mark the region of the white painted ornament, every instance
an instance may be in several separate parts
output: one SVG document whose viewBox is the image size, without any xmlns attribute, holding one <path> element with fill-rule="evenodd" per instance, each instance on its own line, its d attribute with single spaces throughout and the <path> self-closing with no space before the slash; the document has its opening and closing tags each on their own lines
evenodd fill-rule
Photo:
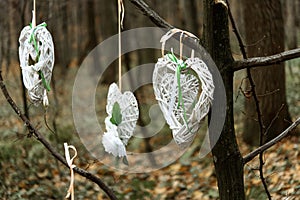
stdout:
<svg viewBox="0 0 300 200">
<path fill-rule="evenodd" d="M 36 26 L 35 27 L 33 22 L 32 24 L 25 27 L 22 29 L 19 39 L 19 52 L 20 66 L 22 70 L 23 78 L 23 82 L 28 91 L 29 96 L 31 101 L 36 105 L 43 103 L 44 106 L 48 106 L 49 102 L 48 101 L 47 93 L 50 89 L 50 83 L 54 62 L 54 46 L 51 34 L 46 27 L 46 22 Z"/>
<path fill-rule="evenodd" d="M 182 148 L 186 148 L 193 140 L 197 131 L 200 127 L 200 123 L 208 113 L 213 100 L 214 86 L 212 76 L 206 64 L 199 58 L 192 56 L 184 61 L 176 58 L 174 54 L 167 54 L 157 60 L 153 74 L 153 86 L 155 95 L 161 110 L 167 123 L 172 131 L 173 137 L 176 143 Z"/>
<path fill-rule="evenodd" d="M 127 160 L 126 148 L 125 147 L 128 143 L 128 141 L 133 135 L 137 120 L 139 116 L 138 104 L 136 99 L 132 92 L 127 91 L 122 94 L 116 84 L 112 83 L 109 88 L 107 100 L 106 113 L 107 111 L 108 115 L 105 120 L 106 130 L 102 138 L 102 143 L 106 152 L 113 154 L 113 156 L 121 158 L 122 157 Z"/>
</svg>

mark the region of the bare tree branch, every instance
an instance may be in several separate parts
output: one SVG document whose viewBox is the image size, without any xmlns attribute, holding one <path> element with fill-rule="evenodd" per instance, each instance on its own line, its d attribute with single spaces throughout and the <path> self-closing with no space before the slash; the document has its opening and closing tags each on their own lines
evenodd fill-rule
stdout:
<svg viewBox="0 0 300 200">
<path fill-rule="evenodd" d="M 284 131 L 276 137 L 270 141 L 261 146 L 245 156 L 243 159 L 244 160 L 244 164 L 248 163 L 250 161 L 254 158 L 260 153 L 265 151 L 271 147 L 276 144 L 284 138 L 295 128 L 300 124 L 300 117 Z"/>
<path fill-rule="evenodd" d="M 66 161 L 63 156 L 58 153 L 55 149 L 45 138 L 34 126 L 22 112 L 13 100 L 9 94 L 3 81 L 2 72 L 0 69 L 0 85 L 2 92 L 4 95 L 6 99 L 16 113 L 22 120 L 25 124 L 25 125 L 28 129 L 30 134 L 34 135 L 38 141 L 42 143 L 47 150 L 58 160 L 67 167 L 69 167 Z M 77 167 L 75 167 L 74 170 L 75 172 L 88 179 L 95 183 L 113 200 L 117 200 L 117 198 L 111 189 L 99 178 L 87 171 Z"/>
<path fill-rule="evenodd" d="M 258 119 L 259 127 L 259 141 L 260 147 L 263 143 L 264 131 L 264 126 L 262 117 L 262 113 L 260 107 L 258 98 L 255 87 L 255 83 L 252 76 L 250 67 L 246 67 L 247 72 L 247 76 L 251 87 L 251 90 L 255 104 Z M 244 59 L 247 59 L 247 55 L 246 53 L 245 46 L 238 30 L 234 19 L 230 9 L 229 1 L 227 0 L 226 1 L 228 8 L 229 18 L 231 22 L 234 32 L 236 36 Z M 267 195 L 269 200 L 271 200 L 271 196 L 266 182 L 264 177 L 263 168 L 264 162 L 263 157 L 263 153 L 262 151 L 259 155 L 259 160 L 260 164 L 259 167 L 260 177 L 266 193 Z"/>
<path fill-rule="evenodd" d="M 264 133 L 264 135 L 266 135 L 270 132 L 269 131 L 274 124 L 276 120 L 277 119 L 278 119 L 281 112 L 285 106 L 285 104 L 282 104 L 275 116 L 270 123 L 266 129 Z"/>
<path fill-rule="evenodd" d="M 234 64 L 233 69 L 234 71 L 238 71 L 243 69 L 262 66 L 267 66 L 281 62 L 282 62 L 300 57 L 300 48 L 297 48 L 297 49 L 285 51 L 281 53 L 265 57 L 245 58 L 243 60 L 235 61 Z M 156 25 L 159 27 L 170 29 L 174 28 L 174 26 L 173 26 L 168 23 L 162 18 L 142 0 L 128 0 L 134 5 L 146 16 Z M 233 26 L 233 30 L 237 37 L 241 51 L 244 55 L 246 53 L 241 37 L 238 31 L 237 27 L 234 22 L 233 17 L 229 15 L 230 19 L 231 17 L 231 22 Z"/>
<path fill-rule="evenodd" d="M 133 4 L 146 16 L 155 24 L 159 27 L 163 28 L 172 29 L 175 27 L 171 25 L 162 18 L 142 0 L 128 0 Z"/>
<path fill-rule="evenodd" d="M 263 57 L 258 57 L 250 58 L 234 62 L 233 70 L 236 71 L 241 70 L 247 68 L 258 67 L 263 66 L 267 66 L 278 63 L 293 59 L 298 58 L 300 57 L 300 48 L 295 49 L 286 51 L 285 51 L 281 53 L 269 56 Z"/>
<path fill-rule="evenodd" d="M 232 26 L 232 30 L 234 33 L 236 37 L 237 38 L 241 53 L 242 53 L 244 59 L 247 58 L 246 49 L 245 51 L 245 46 L 244 46 L 242 38 L 237 27 L 231 11 L 230 5 L 228 0 L 226 0 L 226 2 L 228 9 L 228 13 L 230 21 Z"/>
</svg>

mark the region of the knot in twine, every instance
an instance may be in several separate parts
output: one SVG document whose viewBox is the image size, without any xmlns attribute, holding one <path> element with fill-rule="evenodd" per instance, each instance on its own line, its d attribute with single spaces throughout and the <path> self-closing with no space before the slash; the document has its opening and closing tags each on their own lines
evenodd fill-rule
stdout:
<svg viewBox="0 0 300 200">
<path fill-rule="evenodd" d="M 74 168 L 77 166 L 73 164 L 73 161 L 77 155 L 77 151 L 75 147 L 73 145 L 69 145 L 66 143 L 64 143 L 65 155 L 68 166 L 69 166 L 71 175 L 70 184 L 67 194 L 65 198 L 69 198 L 71 194 L 71 200 L 74 200 L 74 173 L 73 168 Z M 69 149 L 71 149 L 74 151 L 74 155 L 71 159 Z"/>
</svg>

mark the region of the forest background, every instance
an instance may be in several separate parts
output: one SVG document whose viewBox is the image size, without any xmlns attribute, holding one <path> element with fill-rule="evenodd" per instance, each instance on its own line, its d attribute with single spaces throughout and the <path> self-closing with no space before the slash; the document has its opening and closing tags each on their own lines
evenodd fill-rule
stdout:
<svg viewBox="0 0 300 200">
<path fill-rule="evenodd" d="M 28 107 L 28 115 L 37 128 L 63 153 L 63 142 L 67 141 L 77 147 L 80 157 L 75 164 L 96 174 L 106 183 L 111 186 L 120 199 L 219 199 L 216 176 L 213 166 L 212 155 L 200 160 L 197 158 L 199 147 L 196 142 L 201 140 L 201 136 L 197 137 L 195 142 L 183 157 L 168 167 L 148 174 L 124 174 L 114 171 L 91 158 L 82 145 L 74 128 L 71 109 L 72 101 L 72 89 L 76 73 L 83 60 L 92 49 L 101 42 L 117 33 L 116 1 L 92 0 L 68 1 L 49 0 L 37 1 L 37 23 L 46 22 L 54 40 L 56 56 L 52 82 L 53 89 L 50 93 L 50 106 L 47 114 L 49 126 L 54 129 L 56 134 L 51 134 L 44 121 L 44 110 L 32 106 L 28 100 L 24 103 L 18 56 L 18 37 L 23 27 L 31 21 L 32 1 L 4 0 L 0 2 L 1 11 L 0 18 L 0 64 L 5 83 L 12 97 L 21 108 Z M 1 105 L 0 110 L 0 173 L 1 177 L 0 196 L 6 199 L 37 199 L 41 197 L 45 199 L 62 199 L 68 187 L 69 171 L 63 167 L 36 141 L 31 138 L 27 138 L 27 130 L 8 105 L 4 97 L 0 96 Z M 296 199 L 300 194 L 299 138 L 295 134 L 288 137 L 266 152 L 265 175 L 268 181 L 268 187 L 275 200 L 290 197 Z M 144 1 L 171 25 L 189 31 L 202 38 L 203 34 L 203 28 L 204 6 L 202 1 L 168 0 L 161 1 L 155 0 Z M 235 73 L 233 89 L 234 103 L 234 127 L 241 153 L 245 155 L 257 147 L 244 137 L 246 120 L 250 118 L 246 111 L 245 103 L 248 97 L 241 94 L 241 83 L 246 76 L 246 70 L 241 70 Z M 299 34 L 300 22 L 300 1 L 285 0 L 280 2 L 284 34 L 284 50 L 299 48 L 300 38 Z M 285 74 L 286 98 L 291 122 L 296 120 L 300 112 L 300 59 L 295 59 L 284 63 Z M 267 199 L 257 171 L 258 159 L 254 159 L 245 166 L 245 192 L 247 199 Z M 97 112 L 100 121 L 104 121 L 107 89 L 108 85 L 117 79 L 117 62 L 114 62 L 105 73 L 100 82 Z M 125 13 L 124 30 L 141 27 L 155 26 L 147 16 L 142 15 L 140 11 L 129 1 L 125 1 Z M 122 57 L 125 62 L 124 69 L 129 70 L 141 64 L 148 63 L 155 63 L 160 55 L 160 51 L 152 50 L 140 50 Z M 168 127 L 164 127 L 159 134 L 149 140 L 135 140 L 129 148 L 144 152 L 159 148 L 164 145 L 166 140 L 171 140 Z M 94 184 L 79 176 L 76 176 L 76 195 L 78 199 L 99 199 L 106 198 L 105 194 Z M 141 114 L 139 124 L 149 124 L 148 110 L 155 100 L 151 86 L 147 85 L 135 91 L 140 104 Z M 243 1 L 231 0 L 230 4 L 233 17 L 242 36 L 246 41 L 247 33 L 246 14 Z M 230 23 L 229 31 L 231 48 L 234 59 L 238 60 L 243 58 L 240 48 Z M 261 35 L 260 39 L 253 43 L 246 44 L 247 47 L 265 40 L 269 36 Z M 260 27 L 251 27 L 255 31 Z"/>
</svg>

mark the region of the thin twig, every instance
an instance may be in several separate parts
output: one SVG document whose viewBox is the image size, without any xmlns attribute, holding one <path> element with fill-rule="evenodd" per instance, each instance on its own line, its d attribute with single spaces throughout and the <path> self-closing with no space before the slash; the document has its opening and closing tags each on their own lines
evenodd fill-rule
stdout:
<svg viewBox="0 0 300 200">
<path fill-rule="evenodd" d="M 282 104 L 277 113 L 276 114 L 276 115 L 272 120 L 269 125 L 266 129 L 264 133 L 264 135 L 267 135 L 271 127 L 272 127 L 276 120 L 279 116 L 279 115 L 283 109 L 285 105 L 283 104 Z"/>
<path fill-rule="evenodd" d="M 9 94 L 3 81 L 2 72 L 0 69 L 0 85 L 2 92 L 4 95 L 6 99 L 15 112 L 22 120 L 24 122 L 30 133 L 34 135 L 38 141 L 42 143 L 47 150 L 58 160 L 67 167 L 69 167 L 66 161 L 63 156 L 58 153 L 55 149 L 44 137 L 34 126 L 22 112 L 13 100 Z M 99 178 L 89 172 L 75 166 L 74 170 L 75 172 L 97 184 L 112 200 L 116 200 L 117 198 L 111 189 Z"/>
<path fill-rule="evenodd" d="M 52 129 L 49 125 L 47 119 L 47 110 L 45 110 L 44 117 L 44 122 L 47 128 L 52 134 L 56 135 L 57 133 L 53 130 Z M 59 140 L 55 141 L 58 142 L 58 141 Z"/>
<path fill-rule="evenodd" d="M 246 59 L 247 56 L 244 44 L 238 29 L 237 27 L 231 11 L 229 2 L 230 1 L 226 0 L 226 2 L 228 9 L 228 13 L 230 21 L 231 22 L 233 31 L 236 37 L 237 38 L 241 53 L 242 53 L 244 59 Z"/>
<path fill-rule="evenodd" d="M 255 87 L 255 84 L 251 73 L 250 67 L 246 68 L 248 80 L 251 87 L 251 90 L 253 97 L 255 103 L 258 120 L 259 128 L 259 143 L 261 147 L 263 145 L 264 131 L 264 125 L 263 123 L 261 110 L 259 105 L 259 101 L 257 95 Z M 242 55 L 243 55 L 243 59 L 247 59 L 247 55 L 246 53 L 245 46 L 240 35 L 233 17 L 231 12 L 230 7 L 228 0 L 226 0 L 226 1 L 228 8 L 228 12 L 229 16 L 233 29 L 238 41 Z M 259 155 L 259 160 L 260 164 L 259 168 L 260 176 L 264 188 L 269 200 L 271 200 L 271 196 L 269 191 L 268 190 L 267 184 L 264 177 L 263 168 L 264 162 L 263 157 L 263 153 L 262 151 Z"/>
<path fill-rule="evenodd" d="M 276 137 L 270 141 L 259 147 L 245 156 L 244 155 L 243 161 L 244 165 L 254 159 L 260 153 L 265 151 L 279 142 L 284 138 L 295 128 L 300 124 L 300 116 L 295 122 L 291 124 L 288 128 Z"/>
<path fill-rule="evenodd" d="M 300 48 L 295 49 L 286 51 L 276 54 L 270 56 L 262 57 L 257 57 L 245 59 L 237 61 L 234 62 L 233 70 L 236 71 L 237 71 L 248 68 L 259 67 L 267 66 L 280 63 L 286 61 L 293 59 L 299 58 L 300 56 Z"/>
<path fill-rule="evenodd" d="M 272 95 L 279 92 L 281 90 L 279 89 L 275 89 L 274 91 L 268 92 L 264 94 L 256 95 L 259 97 L 265 97 L 271 95 Z"/>
</svg>

